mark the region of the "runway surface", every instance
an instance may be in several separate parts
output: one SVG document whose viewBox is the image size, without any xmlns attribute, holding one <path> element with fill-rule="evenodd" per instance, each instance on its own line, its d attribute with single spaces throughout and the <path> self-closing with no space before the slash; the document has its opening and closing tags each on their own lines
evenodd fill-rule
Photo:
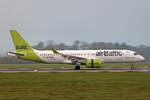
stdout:
<svg viewBox="0 0 150 100">
<path fill-rule="evenodd" d="M 150 73 L 150 68 L 136 68 L 131 70 L 130 68 L 91 68 L 93 69 L 89 68 L 91 69 L 87 68 L 81 68 L 81 70 L 74 70 L 74 68 L 41 68 L 37 69 L 27 68 L 18 68 L 16 69 L 0 69 L 0 72 L 9 73 L 24 72 L 146 72 Z"/>
</svg>

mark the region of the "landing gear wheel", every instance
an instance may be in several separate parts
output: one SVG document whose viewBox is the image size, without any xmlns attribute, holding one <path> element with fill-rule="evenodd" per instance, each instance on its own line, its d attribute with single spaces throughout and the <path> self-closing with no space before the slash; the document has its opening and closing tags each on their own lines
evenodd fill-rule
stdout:
<svg viewBox="0 0 150 100">
<path fill-rule="evenodd" d="M 75 66 L 75 70 L 80 70 L 80 63 L 77 62 Z"/>
<path fill-rule="evenodd" d="M 80 66 L 75 66 L 75 70 L 80 70 Z"/>
</svg>

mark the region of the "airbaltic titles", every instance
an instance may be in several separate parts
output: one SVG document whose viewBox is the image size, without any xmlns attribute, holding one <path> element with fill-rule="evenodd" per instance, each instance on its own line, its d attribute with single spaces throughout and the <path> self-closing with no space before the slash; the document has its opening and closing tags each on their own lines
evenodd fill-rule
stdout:
<svg viewBox="0 0 150 100">
<path fill-rule="evenodd" d="M 101 51 L 96 52 L 96 56 L 123 56 L 125 54 L 121 52 L 123 51 L 115 50 L 111 51 L 107 50 L 103 51 L 99 50 Z"/>
</svg>

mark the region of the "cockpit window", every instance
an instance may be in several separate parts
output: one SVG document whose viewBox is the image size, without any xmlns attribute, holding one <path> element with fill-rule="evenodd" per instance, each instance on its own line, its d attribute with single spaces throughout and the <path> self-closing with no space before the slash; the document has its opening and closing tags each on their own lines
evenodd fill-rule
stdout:
<svg viewBox="0 0 150 100">
<path fill-rule="evenodd" d="M 134 55 L 137 55 L 137 53 L 134 53 Z"/>
</svg>

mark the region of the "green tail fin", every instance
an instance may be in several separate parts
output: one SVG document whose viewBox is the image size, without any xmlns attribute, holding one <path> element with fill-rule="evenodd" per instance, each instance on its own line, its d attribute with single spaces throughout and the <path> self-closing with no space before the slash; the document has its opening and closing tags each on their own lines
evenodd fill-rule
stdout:
<svg viewBox="0 0 150 100">
<path fill-rule="evenodd" d="M 29 45 L 23 38 L 16 30 L 10 30 L 10 33 L 15 47 L 17 53 L 18 52 L 25 53 L 25 51 L 29 50 L 33 50 L 32 49 Z"/>
<path fill-rule="evenodd" d="M 10 33 L 15 47 L 16 51 L 16 53 L 21 53 L 22 55 L 22 53 L 26 55 L 24 56 L 18 56 L 18 58 L 19 58 L 32 61 L 41 62 L 46 62 L 42 60 L 34 51 L 29 45 L 23 38 L 16 30 L 10 30 Z"/>
</svg>

